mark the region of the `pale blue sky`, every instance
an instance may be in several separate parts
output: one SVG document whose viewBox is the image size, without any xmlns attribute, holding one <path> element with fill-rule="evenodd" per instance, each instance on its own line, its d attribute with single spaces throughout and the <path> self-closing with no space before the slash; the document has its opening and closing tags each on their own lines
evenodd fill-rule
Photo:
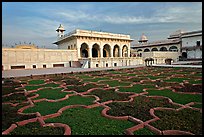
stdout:
<svg viewBox="0 0 204 137">
<path fill-rule="evenodd" d="M 6 45 L 15 45 L 15 43 L 24 42 L 30 42 L 34 43 L 40 47 L 55 48 L 57 47 L 52 42 L 56 41 L 57 35 L 56 30 L 60 23 L 66 28 L 65 34 L 77 28 L 82 29 L 111 32 L 114 33 L 129 34 L 132 39 L 138 40 L 143 32 L 147 36 L 150 42 L 152 41 L 166 39 L 170 34 L 179 29 L 186 31 L 201 30 L 202 28 L 202 2 L 127 2 L 2 2 L 2 44 Z"/>
</svg>

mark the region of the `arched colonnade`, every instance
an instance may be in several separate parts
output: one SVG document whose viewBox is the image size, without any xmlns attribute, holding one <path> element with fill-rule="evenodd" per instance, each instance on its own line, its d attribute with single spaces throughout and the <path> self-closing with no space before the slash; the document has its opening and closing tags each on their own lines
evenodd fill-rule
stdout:
<svg viewBox="0 0 204 137">
<path fill-rule="evenodd" d="M 92 44 L 94 45 L 89 45 L 85 42 L 80 45 L 80 49 L 78 49 L 78 57 L 81 58 L 94 58 L 111 57 L 130 57 L 130 47 L 126 45 L 119 46 L 118 44 L 112 45 L 112 46 L 109 44 L 100 45 L 97 43 Z"/>
</svg>

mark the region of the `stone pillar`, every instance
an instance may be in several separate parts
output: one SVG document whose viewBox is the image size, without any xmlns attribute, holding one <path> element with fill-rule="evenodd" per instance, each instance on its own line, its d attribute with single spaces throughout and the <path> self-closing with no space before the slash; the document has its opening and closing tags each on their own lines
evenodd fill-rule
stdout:
<svg viewBox="0 0 204 137">
<path fill-rule="evenodd" d="M 81 54 L 80 47 L 78 47 L 77 50 L 78 58 L 81 58 Z"/>
<path fill-rule="evenodd" d="M 100 57 L 103 58 L 103 47 L 100 47 L 99 51 L 100 49 Z"/>
<path fill-rule="evenodd" d="M 90 47 L 88 47 L 88 53 L 89 51 L 88 56 L 88 58 L 92 58 L 92 48 Z"/>
<path fill-rule="evenodd" d="M 110 56 L 112 59 L 113 55 L 113 49 L 110 45 Z"/>
<path fill-rule="evenodd" d="M 128 56 L 126 57 L 130 57 L 130 46 L 128 44 L 128 51 L 127 52 Z"/>
<path fill-rule="evenodd" d="M 119 57 L 122 57 L 122 47 L 120 47 L 119 50 Z"/>
</svg>

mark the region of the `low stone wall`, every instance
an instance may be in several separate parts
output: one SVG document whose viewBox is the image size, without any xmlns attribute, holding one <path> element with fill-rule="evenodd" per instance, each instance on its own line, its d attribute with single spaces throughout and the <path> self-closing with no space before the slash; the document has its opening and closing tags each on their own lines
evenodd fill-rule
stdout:
<svg viewBox="0 0 204 137">
<path fill-rule="evenodd" d="M 77 51 L 75 50 L 69 50 L 49 49 L 26 49 L 8 48 L 2 48 L 2 68 L 3 70 L 7 70 L 11 69 L 11 66 L 17 68 L 20 66 L 25 69 L 42 68 L 51 68 L 55 65 L 60 65 L 65 67 L 69 67 L 70 65 L 69 61 L 78 61 L 77 55 Z"/>
<path fill-rule="evenodd" d="M 94 58 L 90 59 L 90 66 L 91 68 L 104 67 L 111 67 L 126 66 L 138 65 L 143 64 L 143 62 L 142 58 L 138 57 L 114 57 L 112 58 Z"/>
</svg>

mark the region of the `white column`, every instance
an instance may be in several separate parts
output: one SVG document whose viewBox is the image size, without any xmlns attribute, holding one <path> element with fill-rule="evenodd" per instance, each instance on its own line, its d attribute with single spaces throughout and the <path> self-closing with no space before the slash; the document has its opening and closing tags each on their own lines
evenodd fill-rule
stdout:
<svg viewBox="0 0 204 137">
<path fill-rule="evenodd" d="M 113 49 L 110 45 L 110 56 L 112 59 L 113 55 Z"/>
<path fill-rule="evenodd" d="M 78 53 L 78 58 L 81 58 L 80 52 L 81 54 L 80 47 L 77 47 L 77 53 L 78 51 L 77 55 Z"/>
<path fill-rule="evenodd" d="M 90 58 L 92 58 L 92 49 L 89 45 L 88 49 L 88 53 L 89 51 L 88 56 Z"/>
<path fill-rule="evenodd" d="M 130 46 L 128 44 L 128 51 L 127 52 L 129 58 L 130 56 Z"/>
<path fill-rule="evenodd" d="M 100 57 L 103 58 L 103 47 L 100 46 L 100 50 L 99 48 L 100 52 Z"/>
<path fill-rule="evenodd" d="M 119 57 L 122 57 L 122 47 L 120 45 L 119 52 Z"/>
</svg>

